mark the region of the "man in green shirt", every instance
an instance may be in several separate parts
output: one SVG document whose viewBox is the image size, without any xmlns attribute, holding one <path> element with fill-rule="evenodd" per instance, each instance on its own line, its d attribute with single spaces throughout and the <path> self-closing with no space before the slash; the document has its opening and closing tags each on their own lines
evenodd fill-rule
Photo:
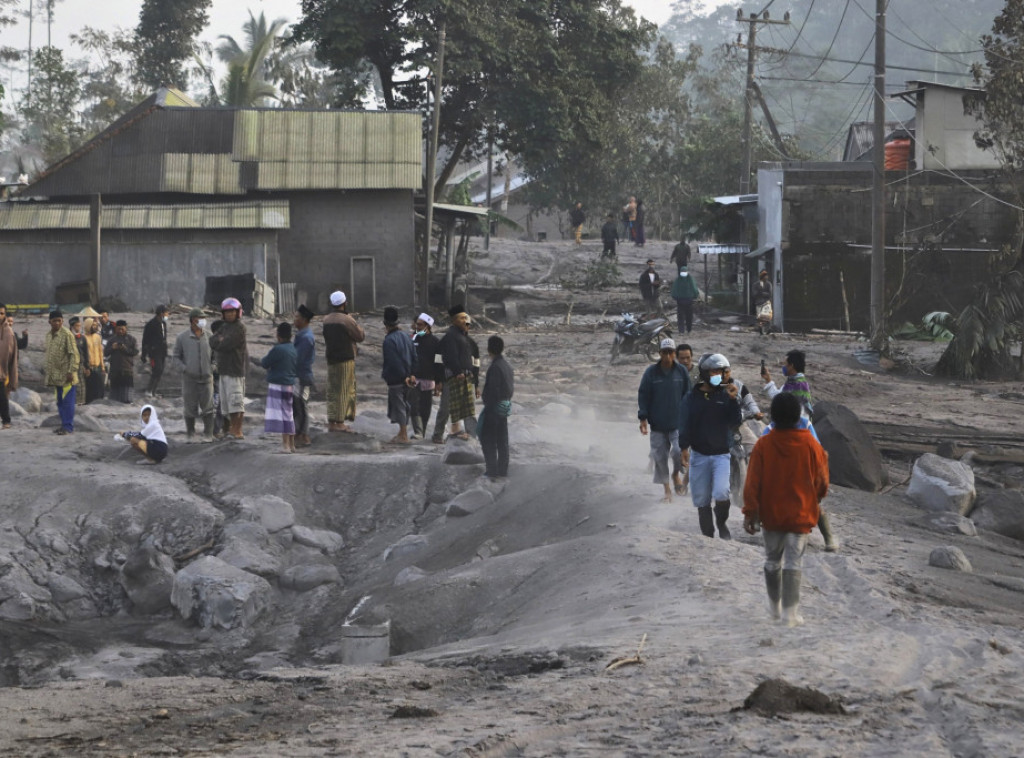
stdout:
<svg viewBox="0 0 1024 758">
<path fill-rule="evenodd" d="M 45 385 L 55 388 L 56 401 L 62 425 L 54 432 L 59 435 L 66 435 L 74 432 L 74 421 L 77 385 L 80 360 L 80 354 L 73 335 L 69 330 L 63 327 L 63 314 L 59 309 L 50 313 L 49 320 L 51 331 L 45 335 Z"/>
</svg>

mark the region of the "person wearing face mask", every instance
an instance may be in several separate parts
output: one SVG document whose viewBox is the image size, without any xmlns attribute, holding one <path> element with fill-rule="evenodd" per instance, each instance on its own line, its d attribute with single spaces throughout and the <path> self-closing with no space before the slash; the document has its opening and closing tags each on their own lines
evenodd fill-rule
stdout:
<svg viewBox="0 0 1024 758">
<path fill-rule="evenodd" d="M 742 419 L 738 387 L 728 379 L 730 363 L 724 355 L 715 353 L 702 355 L 698 362 L 700 383 L 684 398 L 678 445 L 683 449 L 690 448 L 690 487 L 693 504 L 697 508 L 701 533 L 712 538 L 717 524 L 720 539 L 731 539 L 731 534 L 726 524 L 730 510 L 730 451 L 733 429 L 740 425 Z"/>
<path fill-rule="evenodd" d="M 157 305 L 155 309 L 155 316 L 144 327 L 141 350 L 141 359 L 144 363 L 148 358 L 151 370 L 151 374 L 146 394 L 151 397 L 155 395 L 164 370 L 168 349 L 167 329 L 168 309 L 166 305 Z"/>
<path fill-rule="evenodd" d="M 205 315 L 201 309 L 193 308 L 189 314 L 189 327 L 177 336 L 173 350 L 173 359 L 182 372 L 182 397 L 187 440 L 194 441 L 196 428 L 196 418 L 201 417 L 203 421 L 203 442 L 213 442 L 214 419 L 212 354 Z"/>
<path fill-rule="evenodd" d="M 432 332 L 434 318 L 426 313 L 422 313 L 417 317 L 412 339 L 417 351 L 416 386 L 409 389 L 410 403 L 412 410 L 413 439 L 424 438 L 432 409 L 434 392 L 437 382 L 443 382 L 443 363 L 437 363 L 439 340 Z"/>
</svg>

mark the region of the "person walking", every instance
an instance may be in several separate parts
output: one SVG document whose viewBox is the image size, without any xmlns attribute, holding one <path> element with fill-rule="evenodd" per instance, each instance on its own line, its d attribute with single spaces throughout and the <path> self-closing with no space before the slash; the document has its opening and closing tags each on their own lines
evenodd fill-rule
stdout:
<svg viewBox="0 0 1024 758">
<path fill-rule="evenodd" d="M 636 219 L 637 209 L 637 202 L 635 196 L 630 196 L 628 202 L 623 208 L 623 219 L 625 227 L 624 234 L 625 239 L 635 241 L 635 234 L 634 227 Z"/>
<path fill-rule="evenodd" d="M 419 315 L 415 323 L 415 330 L 412 339 L 417 351 L 416 385 L 409 390 L 410 404 L 412 415 L 413 437 L 425 438 L 433 403 L 434 392 L 439 383 L 443 383 L 443 363 L 437 363 L 438 355 L 439 339 L 431 333 L 434 320 L 430 315 L 424 312 Z"/>
<path fill-rule="evenodd" d="M 325 356 L 328 368 L 327 404 L 328 408 L 328 432 L 348 432 L 352 431 L 346 422 L 354 421 L 356 413 L 356 392 L 355 359 L 357 352 L 357 344 L 365 340 L 365 332 L 355 319 L 347 313 L 347 297 L 341 290 L 331 293 L 330 300 L 333 310 L 323 320 L 322 331 L 325 343 Z"/>
<path fill-rule="evenodd" d="M 197 417 L 201 417 L 203 422 L 202 442 L 212 442 L 214 430 L 214 394 L 212 352 L 209 335 L 206 330 L 207 323 L 203 311 L 194 307 L 189 313 L 189 327 L 176 336 L 172 357 L 182 373 L 182 399 L 187 441 L 191 442 L 195 439 Z"/>
<path fill-rule="evenodd" d="M 384 309 L 383 319 L 386 331 L 382 347 L 382 371 L 381 376 L 388 388 L 387 413 L 390 421 L 399 426 L 398 434 L 390 440 L 390 443 L 409 444 L 408 428 L 410 415 L 410 406 L 408 400 L 408 390 L 416 385 L 415 373 L 417 362 L 416 348 L 410 336 L 401 330 L 398 322 L 399 316 L 397 309 L 389 306 Z"/>
<path fill-rule="evenodd" d="M 507 477 L 510 456 L 508 426 L 508 419 L 511 414 L 511 401 L 514 394 L 514 371 L 503 355 L 505 345 L 503 339 L 496 334 L 488 338 L 487 349 L 491 361 L 486 373 L 482 394 L 483 408 L 478 433 L 485 462 L 485 475 L 491 479 L 503 479 Z"/>
<path fill-rule="evenodd" d="M 300 304 L 294 316 L 293 324 L 295 331 L 293 343 L 297 354 L 297 366 L 298 386 L 293 398 L 295 429 L 295 447 L 304 447 L 310 445 L 308 404 L 314 385 L 313 365 L 315 360 L 315 339 L 310 325 L 315 313 L 304 304 Z"/>
<path fill-rule="evenodd" d="M 635 219 L 633 225 L 633 230 L 634 242 L 637 247 L 644 247 L 646 242 L 645 231 L 645 223 L 646 209 L 642 199 L 637 199 L 636 204 Z"/>
<path fill-rule="evenodd" d="M 18 353 L 19 349 L 18 338 L 8 320 L 5 304 L 0 303 L 0 424 L 3 429 L 11 429 L 10 404 L 9 400 L 10 394 L 18 389 Z"/>
<path fill-rule="evenodd" d="M 93 318 L 86 318 L 84 322 L 85 332 L 85 350 L 83 355 L 84 367 L 84 377 L 85 405 L 103 398 L 105 393 L 106 374 L 104 368 L 104 354 L 99 322 Z"/>
<path fill-rule="evenodd" d="M 676 343 L 670 338 L 663 338 L 660 343 L 660 360 L 645 370 L 638 391 L 638 416 L 641 435 L 650 437 L 650 458 L 654 465 L 654 483 L 664 485 L 664 496 L 662 502 L 672 502 L 672 487 L 682 495 L 683 482 L 681 473 L 683 468 L 683 452 L 680 446 L 680 434 L 684 400 L 692 387 L 689 375 L 685 368 L 676 361 Z"/>
<path fill-rule="evenodd" d="M 782 392 L 788 392 L 797 398 L 801 406 L 801 427 L 808 428 L 816 440 L 818 439 L 812 423 L 813 409 L 813 401 L 809 384 L 804 372 L 806 368 L 806 353 L 795 349 L 787 353 L 781 368 L 785 381 L 781 389 L 772 380 L 771 375 L 767 368 L 762 368 L 761 377 L 765 382 L 764 390 L 771 401 Z M 825 540 L 825 552 L 835 552 L 840 548 L 831 526 L 831 522 L 828 514 L 822 506 L 817 526 Z"/>
<path fill-rule="evenodd" d="M 691 256 L 691 248 L 684 238 L 674 247 L 669 261 L 675 265 L 677 271 L 683 267 L 687 267 Z"/>
<path fill-rule="evenodd" d="M 221 303 L 222 323 L 219 329 L 208 340 L 215 357 L 219 378 L 219 396 L 221 411 L 228 427 L 226 433 L 235 439 L 244 439 L 243 429 L 244 421 L 246 382 L 246 374 L 248 359 L 246 326 L 242 323 L 242 305 L 237 299 L 228 297 Z"/>
<path fill-rule="evenodd" d="M 582 243 L 582 228 L 586 219 L 586 215 L 582 208 L 582 203 L 577 202 L 574 207 L 570 212 L 570 224 L 574 233 L 575 244 L 579 247 Z"/>
<path fill-rule="evenodd" d="M 708 537 L 714 537 L 716 523 L 720 539 L 732 539 L 727 524 L 731 505 L 730 474 L 732 430 L 742 422 L 738 386 L 726 381 L 730 364 L 726 356 L 716 353 L 703 355 L 698 362 L 700 382 L 687 396 L 683 406 L 683 418 L 680 425 L 679 444 L 681 448 L 690 448 L 690 486 L 693 503 L 697 509 L 701 533 Z"/>
<path fill-rule="evenodd" d="M 768 270 L 762 270 L 753 292 L 753 301 L 756 319 L 760 333 L 764 334 L 771 330 L 773 318 L 773 290 Z"/>
<path fill-rule="evenodd" d="M 131 403 L 134 385 L 134 361 L 139 351 L 134 336 L 128 333 L 127 326 L 127 321 L 122 319 L 116 322 L 114 333 L 104 349 L 104 355 L 109 364 L 110 395 L 113 400 L 127 404 Z"/>
<path fill-rule="evenodd" d="M 605 223 L 601 228 L 602 244 L 603 242 L 602 258 L 607 257 L 613 259 L 616 257 L 616 246 L 619 239 L 618 227 L 612 214 L 608 214 Z"/>
<path fill-rule="evenodd" d="M 259 363 L 266 371 L 267 392 L 265 412 L 265 434 L 282 434 L 282 453 L 295 453 L 295 428 L 293 398 L 294 386 L 298 379 L 297 370 L 298 357 L 296 348 L 292 343 L 292 325 L 285 322 L 277 325 L 276 330 L 277 343 Z"/>
<path fill-rule="evenodd" d="M 661 314 L 662 310 L 659 293 L 662 282 L 658 273 L 656 272 L 653 259 L 647 259 L 647 268 L 641 273 L 638 281 L 641 298 L 643 299 L 645 309 L 649 312 L 657 314 Z"/>
<path fill-rule="evenodd" d="M 818 521 L 820 503 L 828 493 L 829 479 L 827 455 L 808 430 L 797 427 L 801 415 L 800 402 L 792 393 L 782 392 L 773 398 L 771 408 L 774 430 L 757 441 L 751 454 L 744 491 L 744 529 L 749 535 L 763 529 L 766 558 L 764 572 L 771 616 L 790 627 L 804 623 L 799 608 L 803 556 L 810 531 Z"/>
<path fill-rule="evenodd" d="M 674 280 L 671 289 L 671 294 L 677 305 L 677 327 L 679 335 L 692 332 L 694 302 L 699 296 L 698 287 L 693 277 L 689 275 L 686 264 L 678 268 L 678 274 Z"/>
<path fill-rule="evenodd" d="M 59 435 L 73 434 L 75 413 L 76 393 L 80 361 L 80 353 L 75 343 L 75 339 L 70 330 L 63 327 L 63 314 L 59 309 L 49 313 L 50 331 L 46 334 L 44 350 L 44 373 L 46 386 L 53 387 L 61 425 L 54 432 Z"/>
</svg>

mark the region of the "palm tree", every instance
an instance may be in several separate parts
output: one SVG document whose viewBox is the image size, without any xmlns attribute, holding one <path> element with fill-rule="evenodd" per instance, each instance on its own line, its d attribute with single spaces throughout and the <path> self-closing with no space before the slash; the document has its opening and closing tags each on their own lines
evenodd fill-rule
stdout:
<svg viewBox="0 0 1024 758">
<path fill-rule="evenodd" d="M 249 19 L 243 26 L 246 45 L 244 49 L 231 35 L 221 35 L 217 38 L 221 41 L 216 50 L 217 57 L 228 66 L 228 72 L 221 84 L 219 98 L 221 104 L 239 107 L 268 105 L 267 101 L 279 99 L 277 90 L 268 79 L 271 55 L 278 44 L 279 37 L 288 22 L 281 17 L 268 26 L 264 12 L 256 17 L 249 10 Z"/>
</svg>

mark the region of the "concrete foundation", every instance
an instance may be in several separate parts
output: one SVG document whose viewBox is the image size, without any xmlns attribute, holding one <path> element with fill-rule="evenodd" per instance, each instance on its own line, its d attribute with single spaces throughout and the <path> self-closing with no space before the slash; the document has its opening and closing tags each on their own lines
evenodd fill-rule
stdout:
<svg viewBox="0 0 1024 758">
<path fill-rule="evenodd" d="M 346 624 L 342 628 L 342 663 L 346 665 L 363 665 L 383 662 L 390 657 L 390 621 L 378 625 L 358 626 Z"/>
</svg>

